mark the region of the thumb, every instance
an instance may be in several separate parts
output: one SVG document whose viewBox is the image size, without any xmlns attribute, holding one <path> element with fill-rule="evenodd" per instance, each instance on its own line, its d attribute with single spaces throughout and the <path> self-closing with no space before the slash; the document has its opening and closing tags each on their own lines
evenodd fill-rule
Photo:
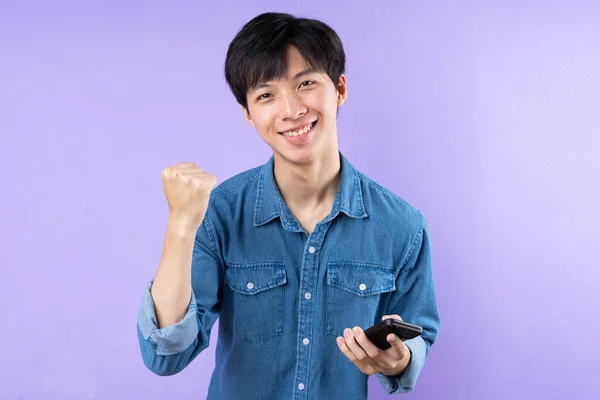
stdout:
<svg viewBox="0 0 600 400">
<path fill-rule="evenodd" d="M 388 343 L 392 346 L 391 349 L 396 352 L 400 359 L 402 359 L 409 355 L 410 351 L 407 345 L 394 334 L 389 334 L 386 339 L 387 339 Z"/>
</svg>

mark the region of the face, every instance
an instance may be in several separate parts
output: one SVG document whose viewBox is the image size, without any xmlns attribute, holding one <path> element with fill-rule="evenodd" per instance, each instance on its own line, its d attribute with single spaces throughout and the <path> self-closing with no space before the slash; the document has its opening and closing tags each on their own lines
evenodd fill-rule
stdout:
<svg viewBox="0 0 600 400">
<path fill-rule="evenodd" d="M 290 162 L 296 164 L 306 164 L 327 157 L 337 157 L 338 153 L 336 116 L 338 107 L 342 105 L 347 97 L 346 80 L 344 74 L 339 78 L 337 90 L 328 75 L 322 72 L 311 70 L 295 47 L 289 46 L 287 55 L 288 73 L 284 79 L 267 82 L 247 94 L 248 110 L 244 109 L 245 118 L 259 133 L 263 140 L 272 148 L 276 161 Z"/>
</svg>

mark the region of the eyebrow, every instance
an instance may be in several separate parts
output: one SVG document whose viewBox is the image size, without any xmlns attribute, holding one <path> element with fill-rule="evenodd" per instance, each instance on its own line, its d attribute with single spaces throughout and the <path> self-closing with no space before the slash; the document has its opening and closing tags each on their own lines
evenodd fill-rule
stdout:
<svg viewBox="0 0 600 400">
<path fill-rule="evenodd" d="M 317 70 L 316 68 L 310 67 L 296 74 L 293 78 L 293 80 L 295 80 L 303 76 L 311 74 L 318 71 Z M 272 86 L 270 84 L 266 82 L 262 82 L 255 86 L 250 92 L 254 92 L 264 88 Z"/>
</svg>

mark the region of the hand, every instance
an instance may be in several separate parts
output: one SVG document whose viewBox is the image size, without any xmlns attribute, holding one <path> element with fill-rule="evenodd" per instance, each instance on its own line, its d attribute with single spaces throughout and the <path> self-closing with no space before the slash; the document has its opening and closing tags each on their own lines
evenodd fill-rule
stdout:
<svg viewBox="0 0 600 400">
<path fill-rule="evenodd" d="M 381 350 L 368 339 L 360 327 L 356 327 L 351 330 L 348 328 L 344 330 L 344 338 L 338 337 L 337 342 L 340 349 L 346 357 L 360 369 L 364 373 L 368 375 L 372 375 L 380 372 L 388 376 L 395 376 L 400 375 L 406 370 L 411 358 L 411 354 L 409 349 L 404 342 L 399 339 L 395 334 L 389 334 L 386 339 L 392 346 L 386 350 Z M 400 316 L 396 315 L 391 315 L 382 317 L 382 320 L 391 318 L 402 320 Z"/>
<path fill-rule="evenodd" d="M 216 177 L 205 172 L 192 162 L 187 162 L 174 165 L 170 167 L 166 168 L 162 171 L 162 180 L 165 194 L 169 207 L 170 219 L 174 221 L 178 224 L 182 224 L 190 229 L 197 230 L 204 218 L 208 205 L 211 191 L 216 186 Z"/>
</svg>

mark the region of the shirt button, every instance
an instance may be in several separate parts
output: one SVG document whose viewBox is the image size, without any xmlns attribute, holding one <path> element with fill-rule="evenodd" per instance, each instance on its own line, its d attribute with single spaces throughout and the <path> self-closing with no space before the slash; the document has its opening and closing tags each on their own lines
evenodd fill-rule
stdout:
<svg viewBox="0 0 600 400">
<path fill-rule="evenodd" d="M 304 384 L 300 383 L 298 386 L 299 391 L 300 390 L 304 390 L 305 387 Z"/>
<path fill-rule="evenodd" d="M 311 298 L 311 294 L 307 292 L 304 297 L 305 297 L 305 299 L 309 300 Z"/>
<path fill-rule="evenodd" d="M 363 291 L 366 289 L 366 286 L 363 282 L 362 284 L 360 284 L 359 288 L 362 292 Z"/>
<path fill-rule="evenodd" d="M 251 282 L 250 281 L 247 285 L 247 287 L 250 291 L 251 290 L 254 288 L 254 284 Z"/>
<path fill-rule="evenodd" d="M 310 341 L 309 340 L 308 338 L 304 338 L 303 340 L 303 344 L 306 345 L 308 345 Z"/>
<path fill-rule="evenodd" d="M 308 252 L 312 254 L 315 253 L 316 250 L 315 247 L 311 246 L 308 250 L 310 251 Z"/>
</svg>

